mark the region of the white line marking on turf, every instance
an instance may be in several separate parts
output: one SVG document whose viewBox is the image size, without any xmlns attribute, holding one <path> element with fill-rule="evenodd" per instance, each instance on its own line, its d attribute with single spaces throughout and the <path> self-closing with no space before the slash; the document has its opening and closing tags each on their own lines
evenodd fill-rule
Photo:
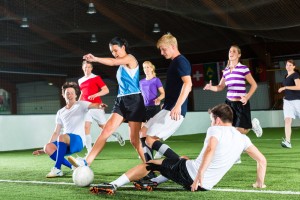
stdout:
<svg viewBox="0 0 300 200">
<path fill-rule="evenodd" d="M 234 189 L 228 189 L 214 188 L 216 189 L 212 189 L 212 191 L 232 192 L 253 193 L 259 193 L 276 194 L 293 195 L 300 195 L 300 192 L 290 191 L 281 191 L 263 190 L 252 190 Z M 37 181 L 29 181 L 11 180 L 0 180 L 0 182 L 15 183 L 24 183 L 41 184 L 60 185 L 75 185 L 74 183 L 62 182 L 55 182 Z M 183 189 L 182 187 L 159 187 L 159 189 L 180 189 L 184 190 Z M 130 186 L 128 185 L 126 186 L 122 186 L 122 188 L 131 188 L 134 186 Z M 92 186 L 98 185 L 96 184 L 92 184 Z"/>
</svg>

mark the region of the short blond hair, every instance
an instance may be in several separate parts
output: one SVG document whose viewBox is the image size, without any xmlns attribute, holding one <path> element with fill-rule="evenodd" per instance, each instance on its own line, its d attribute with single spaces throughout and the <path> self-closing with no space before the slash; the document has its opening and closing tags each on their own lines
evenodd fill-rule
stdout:
<svg viewBox="0 0 300 200">
<path fill-rule="evenodd" d="M 145 65 L 149 65 L 149 67 L 153 70 L 152 73 L 154 77 L 156 77 L 155 68 L 156 67 L 152 64 L 153 63 L 149 61 L 145 61 L 144 63 L 143 61 L 143 67 Z"/>
<path fill-rule="evenodd" d="M 166 45 L 173 45 L 177 47 L 178 49 L 178 45 L 177 40 L 172 34 L 168 33 L 166 34 L 164 34 L 158 41 L 156 45 L 158 49 L 159 49 L 161 45 L 165 44 Z"/>
</svg>

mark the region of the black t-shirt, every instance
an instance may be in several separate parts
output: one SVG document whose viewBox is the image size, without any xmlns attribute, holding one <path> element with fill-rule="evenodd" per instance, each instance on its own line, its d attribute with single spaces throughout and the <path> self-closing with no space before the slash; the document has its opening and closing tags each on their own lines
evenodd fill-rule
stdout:
<svg viewBox="0 0 300 200">
<path fill-rule="evenodd" d="M 167 75 L 165 93 L 164 109 L 169 110 L 171 110 L 175 105 L 179 97 L 183 84 L 181 77 L 186 76 L 191 76 L 191 67 L 190 63 L 183 55 L 179 55 L 171 61 L 167 73 Z M 181 115 L 185 116 L 185 115 L 187 111 L 187 98 L 182 105 L 181 108 Z"/>
<path fill-rule="evenodd" d="M 284 99 L 289 100 L 300 100 L 300 90 L 291 90 L 285 89 L 287 90 L 283 90 L 285 91 L 285 95 Z M 295 72 L 289 76 L 286 77 L 283 81 L 283 85 L 286 86 L 295 86 L 295 80 L 300 78 L 300 77 L 299 73 Z"/>
</svg>

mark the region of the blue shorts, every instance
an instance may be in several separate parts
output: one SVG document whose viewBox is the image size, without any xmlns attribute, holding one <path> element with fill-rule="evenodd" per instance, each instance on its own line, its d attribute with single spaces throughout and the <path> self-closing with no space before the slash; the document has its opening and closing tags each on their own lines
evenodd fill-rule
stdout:
<svg viewBox="0 0 300 200">
<path fill-rule="evenodd" d="M 83 143 L 81 137 L 78 135 L 70 133 L 68 133 L 68 134 L 70 138 L 70 144 L 67 148 L 67 150 L 66 155 L 70 155 L 74 153 L 79 152 L 83 149 Z M 54 141 L 53 144 L 55 144 L 57 146 L 58 141 Z"/>
</svg>

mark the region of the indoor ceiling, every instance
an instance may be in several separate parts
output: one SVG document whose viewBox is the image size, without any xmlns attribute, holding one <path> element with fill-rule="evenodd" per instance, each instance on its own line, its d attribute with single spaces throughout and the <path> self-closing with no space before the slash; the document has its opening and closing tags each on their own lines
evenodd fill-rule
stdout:
<svg viewBox="0 0 300 200">
<path fill-rule="evenodd" d="M 243 55 L 249 57 L 258 57 L 265 52 L 272 56 L 289 55 L 300 56 L 300 1 L 288 0 L 50 0 L 0 0 L 0 80 L 12 83 L 30 82 L 47 78 L 64 77 L 78 77 L 82 75 L 81 66 L 82 56 L 88 52 L 98 56 L 111 56 L 108 47 L 109 41 L 115 36 L 123 37 L 128 40 L 131 51 L 141 63 L 145 60 L 152 60 L 157 66 L 159 72 L 164 73 L 169 61 L 164 60 L 155 46 L 158 38 L 163 34 L 169 32 L 178 38 L 180 52 L 188 57 L 192 63 L 222 60 L 226 60 L 228 47 L 232 44 L 237 44 L 242 47 Z M 114 80 L 116 69 L 96 64 L 95 73 Z M 87 14 L 89 3 L 93 3 L 96 9 L 96 14 Z M 28 18 L 29 28 L 20 28 L 23 16 Z M 154 23 L 159 23 L 160 33 L 152 33 Z M 90 43 L 92 33 L 96 35 L 98 43 Z"/>
</svg>

